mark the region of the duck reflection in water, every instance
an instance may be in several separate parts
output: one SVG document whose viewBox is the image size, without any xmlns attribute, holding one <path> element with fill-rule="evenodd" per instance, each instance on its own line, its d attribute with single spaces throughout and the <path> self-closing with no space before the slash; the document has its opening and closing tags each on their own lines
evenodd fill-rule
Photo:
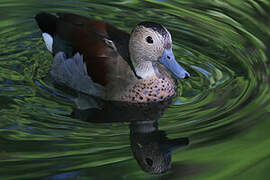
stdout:
<svg viewBox="0 0 270 180">
<path fill-rule="evenodd" d="M 171 152 L 176 149 L 189 145 L 189 140 L 187 137 L 183 137 L 174 139 L 168 139 L 165 131 L 159 130 L 158 125 L 158 120 L 171 103 L 172 100 L 168 100 L 161 102 L 152 103 L 144 104 L 137 104 L 107 101 L 106 102 L 97 100 L 95 102 L 95 106 L 98 104 L 102 104 L 102 108 L 92 108 L 85 110 L 76 109 L 72 112 L 72 117 L 82 119 L 89 122 L 94 123 L 101 123 L 124 122 L 130 122 L 130 138 L 131 148 L 134 156 L 140 166 L 142 170 L 151 174 L 158 174 L 163 173 L 167 171 L 171 168 Z M 92 98 L 90 102 L 94 102 Z"/>
<path fill-rule="evenodd" d="M 138 163 L 143 170 L 149 173 L 154 174 L 159 174 L 165 172 L 171 168 L 171 152 L 176 149 L 184 146 L 188 145 L 189 141 L 188 138 L 167 139 L 165 132 L 158 129 L 157 121 L 152 122 L 139 121 L 131 123 L 130 128 L 130 141 L 133 154 Z"/>
</svg>

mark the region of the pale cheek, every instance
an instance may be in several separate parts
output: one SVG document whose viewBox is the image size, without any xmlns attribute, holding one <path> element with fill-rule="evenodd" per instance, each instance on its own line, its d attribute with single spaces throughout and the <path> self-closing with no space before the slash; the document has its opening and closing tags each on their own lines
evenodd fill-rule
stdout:
<svg viewBox="0 0 270 180">
<path fill-rule="evenodd" d="M 161 56 L 162 58 L 163 53 L 163 49 L 159 48 L 154 49 L 154 52 L 153 53 L 155 57 L 155 60 L 158 60 Z"/>
</svg>

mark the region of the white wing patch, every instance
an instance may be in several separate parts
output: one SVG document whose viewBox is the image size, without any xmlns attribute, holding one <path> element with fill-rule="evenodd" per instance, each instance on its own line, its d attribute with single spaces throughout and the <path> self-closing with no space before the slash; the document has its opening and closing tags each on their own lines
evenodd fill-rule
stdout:
<svg viewBox="0 0 270 180">
<path fill-rule="evenodd" d="M 88 75 L 86 66 L 84 62 L 83 61 L 83 56 L 78 53 L 75 54 L 72 58 L 66 59 L 66 55 L 62 52 L 58 52 L 54 57 L 51 71 L 50 72 L 56 81 L 63 83 L 69 87 L 70 87 L 76 90 L 84 93 L 102 98 L 105 98 L 105 90 L 103 86 L 96 83 L 92 81 L 91 77 Z"/>
<path fill-rule="evenodd" d="M 53 39 L 51 35 L 47 33 L 42 33 L 42 36 L 48 50 L 52 53 L 53 41 Z"/>
</svg>

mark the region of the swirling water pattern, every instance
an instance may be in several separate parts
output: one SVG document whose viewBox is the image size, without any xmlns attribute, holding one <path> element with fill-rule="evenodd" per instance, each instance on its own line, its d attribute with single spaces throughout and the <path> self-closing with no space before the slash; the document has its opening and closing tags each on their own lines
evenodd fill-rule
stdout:
<svg viewBox="0 0 270 180">
<path fill-rule="evenodd" d="M 0 174 L 3 179 L 128 179 L 249 179 L 264 179 L 269 176 L 269 159 L 270 135 L 269 112 L 270 108 L 269 91 L 270 2 L 266 0 L 255 1 L 213 0 L 171 0 L 157 1 L 153 0 L 135 1 L 124 0 L 112 1 L 72 1 L 30 0 L 26 1 L 12 0 L 2 0 L 0 4 L 0 156 Z M 50 68 L 52 58 L 40 37 L 40 32 L 33 17 L 40 11 L 54 12 L 72 12 L 108 22 L 129 33 L 135 24 L 144 20 L 161 22 L 171 32 L 174 44 L 173 48 L 176 58 L 191 74 L 190 80 L 180 80 L 179 95 L 159 120 L 159 128 L 166 132 L 169 138 L 189 137 L 190 143 L 186 148 L 175 150 L 172 154 L 172 168 L 166 173 L 156 176 L 151 175 L 142 171 L 132 156 L 129 139 L 129 123 L 91 123 L 69 116 L 76 106 L 74 102 L 74 92 L 51 86 L 45 80 Z"/>
</svg>

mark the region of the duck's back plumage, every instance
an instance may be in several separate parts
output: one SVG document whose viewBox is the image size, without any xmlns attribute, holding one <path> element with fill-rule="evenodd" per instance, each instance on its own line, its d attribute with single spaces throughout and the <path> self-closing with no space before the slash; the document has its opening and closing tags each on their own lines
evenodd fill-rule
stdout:
<svg viewBox="0 0 270 180">
<path fill-rule="evenodd" d="M 60 13 L 56 16 L 46 13 L 41 13 L 35 16 L 39 26 L 42 31 L 49 34 L 54 38 L 53 49 L 53 54 L 55 55 L 59 52 L 63 52 L 69 57 L 73 56 L 74 54 L 78 52 L 83 55 L 85 64 L 86 62 L 87 70 L 89 75 L 93 80 L 93 81 L 102 85 L 107 85 L 108 81 L 107 77 L 109 72 L 108 67 L 110 63 L 109 60 L 114 59 L 119 56 L 130 65 L 129 52 L 128 48 L 129 34 L 101 21 L 94 20 L 81 16 L 73 14 L 64 13 Z"/>
</svg>

